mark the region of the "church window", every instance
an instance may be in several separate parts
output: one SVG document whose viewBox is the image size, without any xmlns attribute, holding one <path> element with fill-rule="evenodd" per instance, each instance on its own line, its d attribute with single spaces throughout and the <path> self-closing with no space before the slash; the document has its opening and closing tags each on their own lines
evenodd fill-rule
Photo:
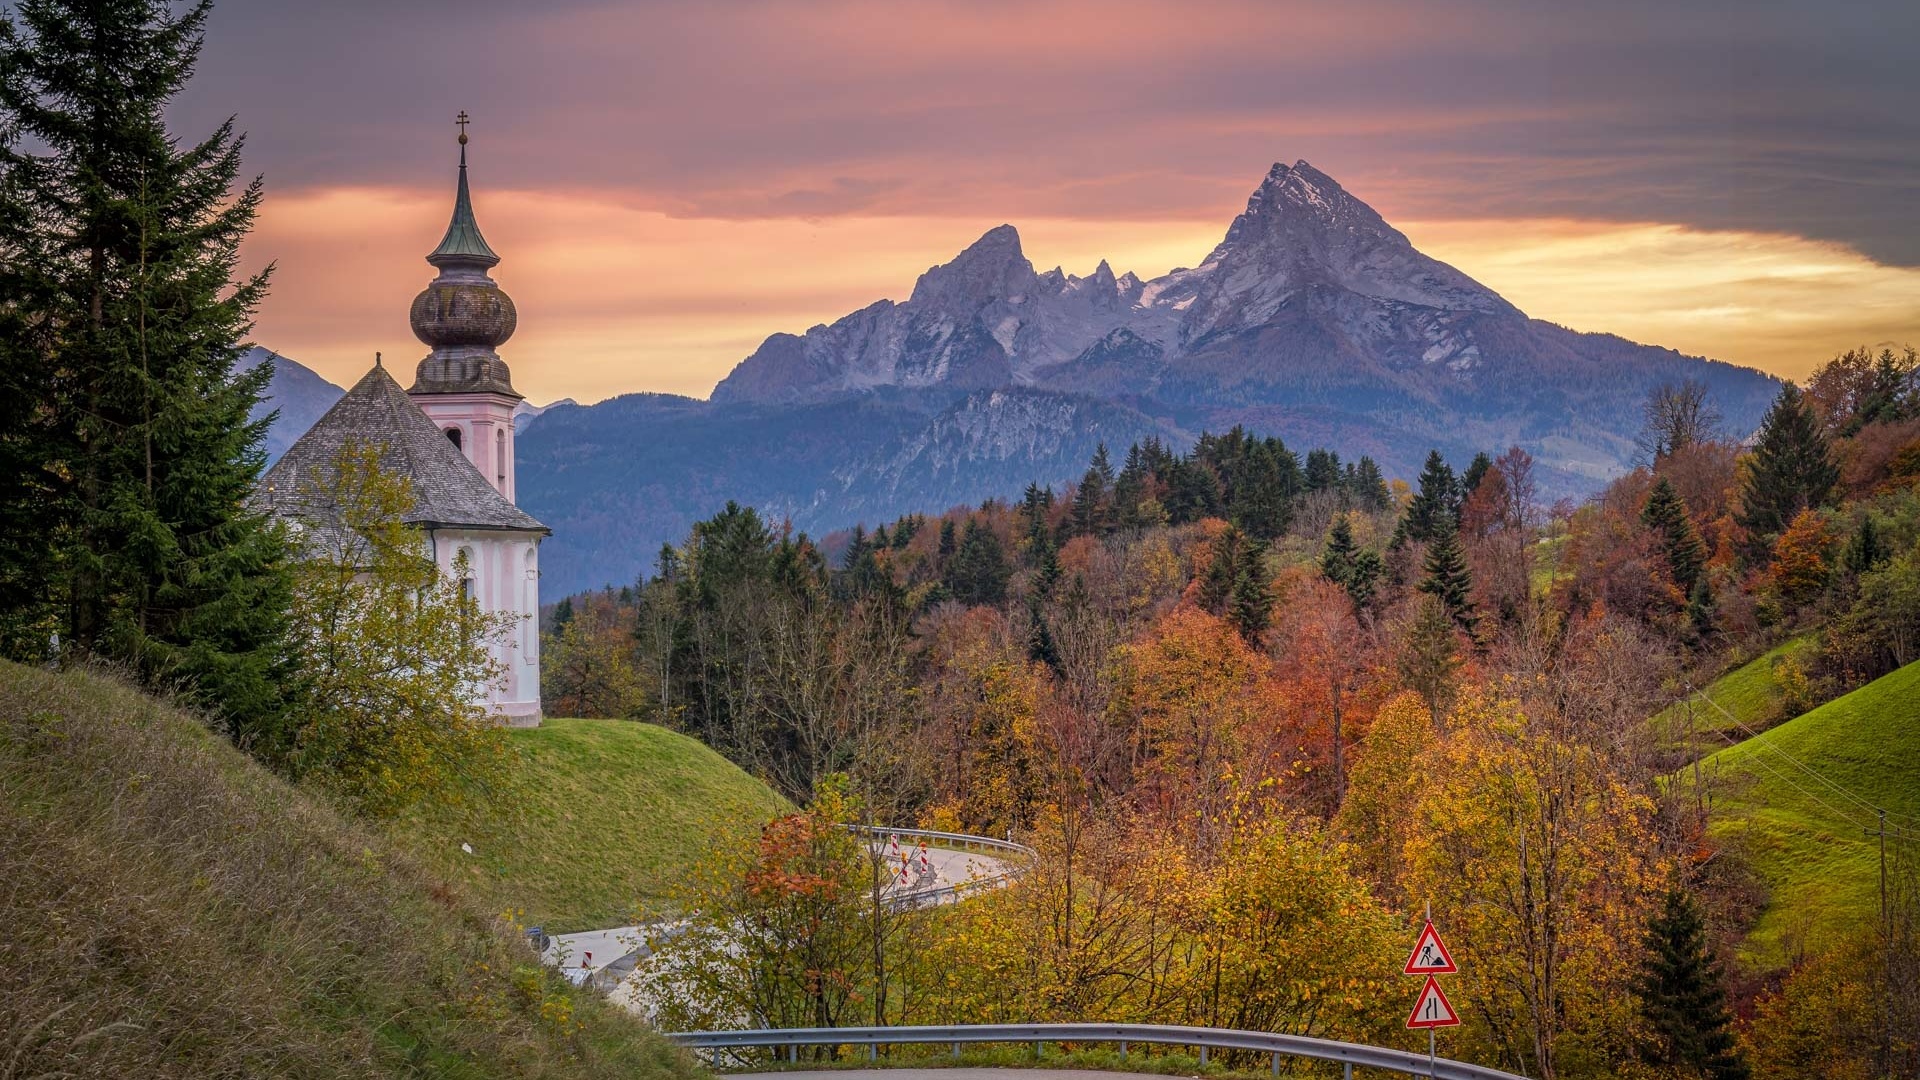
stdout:
<svg viewBox="0 0 1920 1080">
<path fill-rule="evenodd" d="M 507 472 L 506 432 L 500 428 L 496 432 L 496 453 L 497 487 L 504 494 L 506 488 Z"/>
<path fill-rule="evenodd" d="M 450 427 L 444 430 L 446 436 L 456 449 L 462 448 L 463 439 L 461 429 L 457 427 Z"/>
</svg>

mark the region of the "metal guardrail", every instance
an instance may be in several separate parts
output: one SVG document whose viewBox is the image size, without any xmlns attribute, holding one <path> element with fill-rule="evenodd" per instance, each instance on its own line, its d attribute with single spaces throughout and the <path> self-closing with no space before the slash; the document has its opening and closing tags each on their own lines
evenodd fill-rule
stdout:
<svg viewBox="0 0 1920 1080">
<path fill-rule="evenodd" d="M 1048 1042 L 1117 1043 L 1124 1059 L 1129 1043 L 1199 1047 L 1200 1062 L 1205 1065 L 1209 1048 L 1271 1054 L 1273 1073 L 1278 1076 L 1282 1056 L 1307 1058 L 1344 1064 L 1344 1074 L 1350 1079 L 1355 1066 L 1443 1080 L 1526 1080 L 1498 1069 L 1376 1046 L 1285 1034 L 1167 1025 L 1054 1023 L 1050 1024 L 776 1029 L 674 1033 L 666 1037 L 692 1049 L 788 1048 L 788 1061 L 796 1061 L 801 1046 L 867 1045 L 870 1059 L 876 1060 L 879 1045 L 950 1044 L 956 1058 L 963 1044 L 1000 1043 L 1034 1043 L 1037 1053 L 1040 1045 Z"/>
<path fill-rule="evenodd" d="M 868 826 L 848 824 L 840 826 L 851 832 L 872 838 L 897 837 L 906 840 L 928 840 L 936 846 L 998 853 L 1014 864 L 1003 872 L 935 888 L 895 893 L 888 904 L 894 911 L 938 906 L 957 901 L 970 893 L 998 887 L 1023 873 L 1038 855 L 1034 849 L 1024 844 L 977 835 L 927 830 Z"/>
<path fill-rule="evenodd" d="M 976 835 L 929 830 L 848 824 L 840 826 L 852 832 L 875 837 L 896 836 L 905 839 L 922 839 L 939 842 L 937 846 L 956 847 L 965 850 L 982 849 L 1030 859 L 1036 856 L 1035 850 L 1029 846 L 1011 841 Z"/>
</svg>

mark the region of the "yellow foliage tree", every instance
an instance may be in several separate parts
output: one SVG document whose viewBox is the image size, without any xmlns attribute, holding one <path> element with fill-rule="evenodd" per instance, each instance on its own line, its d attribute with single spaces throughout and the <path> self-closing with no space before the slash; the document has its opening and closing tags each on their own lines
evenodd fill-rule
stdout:
<svg viewBox="0 0 1920 1080">
<path fill-rule="evenodd" d="M 298 777 L 334 792 L 366 814 L 386 817 L 426 797 L 453 802 L 476 790 L 494 802 L 509 799 L 517 761 L 499 728 L 474 701 L 477 691 L 502 678 L 487 645 L 512 629 L 512 616 L 487 613 L 431 561 L 422 531 L 403 522 L 414 501 L 407 479 L 382 470 L 378 446 L 350 445 L 302 495 L 310 525 L 298 533 L 303 557 L 295 566 L 290 638 L 299 652 L 302 702 L 292 764 Z"/>
<path fill-rule="evenodd" d="M 1642 929 L 1668 874 L 1652 831 L 1653 801 L 1624 782 L 1604 755 L 1529 717 L 1509 698 L 1474 689 L 1456 707 L 1448 735 L 1414 758 L 1412 771 L 1420 786 L 1403 841 L 1408 901 L 1430 902 L 1462 968 L 1453 1002 L 1464 1017 L 1471 1056 L 1493 1058 L 1544 1080 L 1593 1072 L 1630 1056 L 1638 1018 L 1628 986 Z"/>
</svg>

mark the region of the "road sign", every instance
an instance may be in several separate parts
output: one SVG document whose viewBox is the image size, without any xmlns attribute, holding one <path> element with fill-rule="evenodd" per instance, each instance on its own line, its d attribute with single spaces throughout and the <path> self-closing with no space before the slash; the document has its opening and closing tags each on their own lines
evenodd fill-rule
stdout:
<svg viewBox="0 0 1920 1080">
<path fill-rule="evenodd" d="M 1430 919 L 1425 925 L 1404 967 L 1404 973 L 1412 975 L 1454 973 L 1458 970 Z"/>
<path fill-rule="evenodd" d="M 1409 1029 L 1428 1029 L 1456 1026 L 1461 1022 L 1437 981 L 1432 975 L 1428 975 L 1422 990 L 1406 1023 Z"/>
</svg>

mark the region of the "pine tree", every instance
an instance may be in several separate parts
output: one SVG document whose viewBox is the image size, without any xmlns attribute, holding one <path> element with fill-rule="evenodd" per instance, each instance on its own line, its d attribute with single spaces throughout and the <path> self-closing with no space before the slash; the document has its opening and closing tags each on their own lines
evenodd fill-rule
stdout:
<svg viewBox="0 0 1920 1080">
<path fill-rule="evenodd" d="M 1141 505 L 1147 498 L 1148 484 L 1151 478 L 1141 447 L 1137 442 L 1129 450 L 1126 461 L 1116 480 L 1113 495 L 1114 523 L 1118 529 L 1131 529 L 1142 527 Z"/>
<path fill-rule="evenodd" d="M 1832 460 L 1817 416 L 1797 386 L 1787 381 L 1765 415 L 1747 467 L 1735 521 L 1747 534 L 1745 553 L 1751 563 L 1765 562 L 1774 542 L 1800 511 L 1824 506 L 1838 480 L 1838 469 Z"/>
<path fill-rule="evenodd" d="M 233 195 L 242 142 L 229 120 L 196 144 L 177 145 L 165 125 L 165 110 L 192 75 L 210 6 L 205 0 L 177 14 L 166 0 L 22 0 L 0 27 L 0 127 L 25 137 L 0 148 L 0 263 L 32 267 L 1 279 L 0 310 L 39 329 L 26 340 L 9 340 L 7 360 L 26 364 L 28 391 L 52 391 L 34 404 L 52 417 L 32 446 L 9 445 L 9 467 L 24 453 L 33 475 L 26 490 L 10 479 L 6 498 L 28 497 L 40 533 L 57 536 L 55 558 L 32 571 L 32 600 L 64 609 L 61 642 L 75 654 L 119 657 L 151 680 L 184 684 L 239 735 L 275 737 L 285 716 L 288 657 L 286 626 L 291 584 L 283 535 L 247 503 L 263 465 L 265 422 L 248 419 L 272 373 L 268 363 L 236 377 L 234 370 L 267 274 L 235 281 L 239 247 L 251 227 L 262 189 L 257 178 Z M 14 568 L 0 571 L 0 583 L 21 584 Z M 17 519 L 22 508 L 15 503 L 0 518 Z"/>
<path fill-rule="evenodd" d="M 1359 547 L 1353 538 L 1350 521 L 1345 513 L 1336 518 L 1320 563 L 1321 573 L 1329 580 L 1341 585 L 1347 592 L 1357 612 L 1370 609 L 1375 599 L 1378 581 L 1385 568 L 1377 553 Z"/>
<path fill-rule="evenodd" d="M 1248 534 L 1262 540 L 1272 540 L 1285 532 L 1291 517 L 1291 508 L 1279 465 L 1272 450 L 1259 443 L 1254 443 L 1249 446 L 1240 466 L 1232 512 L 1234 522 Z"/>
<path fill-rule="evenodd" d="M 1110 522 L 1111 514 L 1111 489 L 1114 483 L 1114 477 L 1105 445 L 1101 443 L 1075 494 L 1072 510 L 1073 531 L 1077 535 L 1096 536 L 1105 532 Z"/>
<path fill-rule="evenodd" d="M 1425 575 L 1417 589 L 1438 599 L 1454 623 L 1471 638 L 1474 634 L 1478 620 L 1471 597 L 1471 578 L 1464 551 L 1457 530 L 1451 521 L 1443 516 L 1437 521 L 1437 530 L 1430 540 L 1423 567 Z"/>
<path fill-rule="evenodd" d="M 1363 456 L 1356 467 L 1352 485 L 1353 493 L 1360 505 L 1371 511 L 1377 512 L 1387 510 L 1392 504 L 1391 493 L 1378 464 L 1369 457 Z"/>
<path fill-rule="evenodd" d="M 1701 581 L 1708 558 L 1708 551 L 1693 524 L 1684 504 L 1667 478 L 1662 476 L 1655 482 L 1643 507 L 1641 518 L 1643 524 L 1657 535 L 1673 581 L 1684 595 L 1690 596 Z"/>
<path fill-rule="evenodd" d="M 1492 469 L 1492 461 L 1488 454 L 1483 451 L 1475 454 L 1457 487 L 1459 497 L 1463 500 L 1473 494 Z"/>
<path fill-rule="evenodd" d="M 1344 586 L 1349 579 L 1359 547 L 1354 540 L 1349 519 L 1345 513 L 1336 517 L 1320 562 L 1321 573 L 1329 580 Z"/>
<path fill-rule="evenodd" d="M 1210 468 L 1195 458 L 1175 458 L 1168 467 L 1166 477 L 1168 488 L 1164 507 L 1170 524 L 1188 524 L 1210 516 L 1217 516 L 1222 510 L 1223 498 L 1218 479 Z"/>
<path fill-rule="evenodd" d="M 1215 614 L 1225 614 L 1239 577 L 1241 565 L 1241 549 L 1246 543 L 1245 538 L 1236 527 L 1229 526 L 1214 540 L 1208 565 L 1202 576 L 1196 598 L 1202 607 Z"/>
<path fill-rule="evenodd" d="M 957 549 L 956 530 L 952 518 L 942 519 L 936 550 L 936 566 L 943 571 L 949 564 Z"/>
<path fill-rule="evenodd" d="M 1736 1049 L 1719 965 L 1709 952 L 1703 919 L 1688 891 L 1677 887 L 1668 891 L 1660 912 L 1649 922 L 1644 939 L 1644 956 L 1633 984 L 1643 1015 L 1659 1040 L 1648 1055 L 1654 1062 L 1688 1067 L 1711 1080 L 1745 1080 L 1750 1072 Z"/>
<path fill-rule="evenodd" d="M 976 605 L 998 604 L 1004 600 L 1012 571 L 1000 541 L 991 529 L 983 527 L 978 520 L 971 520 L 968 524 L 945 576 L 945 581 L 954 598 L 965 604 Z"/>
<path fill-rule="evenodd" d="M 1395 532 L 1395 545 L 1407 542 L 1431 542 L 1443 524 L 1457 529 L 1460 500 L 1457 480 L 1452 470 L 1436 450 L 1430 452 L 1420 477 L 1418 491 L 1410 503 Z"/>
<path fill-rule="evenodd" d="M 1890 555 L 1880 539 L 1871 513 L 1863 514 L 1862 523 L 1847 546 L 1844 563 L 1848 571 L 1856 576 L 1878 568 Z"/>
<path fill-rule="evenodd" d="M 1272 593 L 1265 565 L 1266 545 L 1257 539 L 1240 544 L 1232 589 L 1226 615 L 1247 644 L 1258 646 L 1271 621 Z"/>
<path fill-rule="evenodd" d="M 1341 472 L 1338 456 L 1331 451 L 1323 449 L 1314 449 L 1309 451 L 1305 469 L 1305 486 L 1308 491 L 1323 491 L 1338 488 L 1341 483 Z"/>
<path fill-rule="evenodd" d="M 1459 660 L 1455 625 L 1443 603 L 1434 597 L 1420 597 L 1395 660 L 1403 684 L 1421 696 L 1428 706 L 1433 721 L 1437 725 L 1452 703 Z"/>
</svg>

